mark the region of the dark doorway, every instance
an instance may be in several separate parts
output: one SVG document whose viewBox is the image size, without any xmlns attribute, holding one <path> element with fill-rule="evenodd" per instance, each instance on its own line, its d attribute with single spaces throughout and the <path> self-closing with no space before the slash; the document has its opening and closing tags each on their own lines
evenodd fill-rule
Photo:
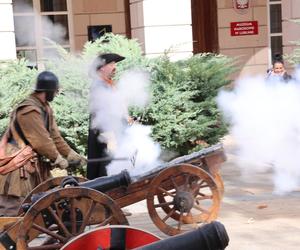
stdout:
<svg viewBox="0 0 300 250">
<path fill-rule="evenodd" d="M 194 54 L 204 52 L 210 52 L 217 53 L 219 52 L 218 33 L 217 5 L 217 0 L 191 0 L 192 19 L 193 39 L 193 50 Z"/>
</svg>

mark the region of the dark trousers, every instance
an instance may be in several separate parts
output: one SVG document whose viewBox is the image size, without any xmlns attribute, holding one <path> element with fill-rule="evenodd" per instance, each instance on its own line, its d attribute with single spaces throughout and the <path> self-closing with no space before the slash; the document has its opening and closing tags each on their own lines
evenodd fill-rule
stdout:
<svg viewBox="0 0 300 250">
<path fill-rule="evenodd" d="M 89 130 L 88 139 L 88 159 L 93 159 L 106 157 L 107 155 L 106 151 L 107 149 L 107 144 L 102 142 L 98 141 L 99 132 L 96 130 L 91 129 Z M 105 176 L 107 176 L 106 166 L 110 163 L 106 161 L 107 162 L 89 163 L 87 165 L 87 178 L 90 179 L 94 179 L 98 177 Z"/>
</svg>

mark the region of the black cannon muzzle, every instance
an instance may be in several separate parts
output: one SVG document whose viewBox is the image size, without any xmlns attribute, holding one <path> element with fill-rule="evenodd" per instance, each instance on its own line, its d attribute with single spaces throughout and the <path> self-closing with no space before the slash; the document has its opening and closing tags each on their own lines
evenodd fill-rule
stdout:
<svg viewBox="0 0 300 250">
<path fill-rule="evenodd" d="M 79 182 L 79 186 L 84 187 L 90 188 L 98 191 L 105 192 L 121 186 L 127 186 L 131 183 L 131 179 L 127 171 L 125 170 L 120 173 L 116 175 L 100 177 L 97 178 L 92 180 L 80 183 Z"/>
<path fill-rule="evenodd" d="M 191 232 L 174 236 L 142 247 L 135 249 L 138 250 L 155 250 L 159 249 L 168 250 L 183 250 L 181 249 L 190 250 L 222 250 L 227 247 L 229 242 L 229 238 L 225 229 L 224 225 L 219 222 L 213 222 L 203 226 Z"/>
</svg>

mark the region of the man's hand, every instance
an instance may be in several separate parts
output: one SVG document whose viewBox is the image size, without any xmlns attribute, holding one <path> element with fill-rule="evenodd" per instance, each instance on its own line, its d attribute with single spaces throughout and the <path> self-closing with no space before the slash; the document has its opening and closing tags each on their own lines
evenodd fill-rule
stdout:
<svg viewBox="0 0 300 250">
<path fill-rule="evenodd" d="M 54 163 L 50 164 L 55 167 L 59 167 L 60 169 L 64 169 L 68 168 L 69 164 L 68 161 L 59 154 L 56 159 Z"/>
<path fill-rule="evenodd" d="M 87 161 L 86 158 L 80 155 L 73 150 L 71 150 L 67 157 L 67 161 L 70 162 L 78 162 L 79 164 L 79 166 L 82 166 L 86 165 Z"/>
</svg>

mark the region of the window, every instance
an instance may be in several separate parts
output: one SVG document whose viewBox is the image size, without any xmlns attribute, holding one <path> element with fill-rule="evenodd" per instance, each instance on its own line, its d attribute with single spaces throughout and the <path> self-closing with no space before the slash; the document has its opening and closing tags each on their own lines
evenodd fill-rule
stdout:
<svg viewBox="0 0 300 250">
<path fill-rule="evenodd" d="M 67 11 L 67 4 L 66 0 L 40 0 L 41 11 L 44 12 L 61 11 Z"/>
<path fill-rule="evenodd" d="M 107 32 L 112 32 L 112 25 L 96 25 L 92 26 L 88 26 L 88 40 L 93 42 L 98 38 L 99 38 L 105 34 Z"/>
<path fill-rule="evenodd" d="M 14 19 L 17 54 L 18 58 L 26 58 L 29 62 L 29 66 L 35 67 L 42 63 L 44 58 L 48 58 L 56 54 L 54 53 L 53 44 L 50 40 L 55 42 L 61 45 L 65 48 L 69 50 L 71 49 L 70 38 L 70 14 L 67 9 L 70 9 L 71 0 L 14 0 L 13 3 Z"/>
<path fill-rule="evenodd" d="M 280 0 L 269 0 L 269 34 L 270 54 L 270 61 L 271 63 L 273 59 L 275 54 L 281 54 L 281 56 L 283 52 L 282 37 L 282 1 Z"/>
</svg>

